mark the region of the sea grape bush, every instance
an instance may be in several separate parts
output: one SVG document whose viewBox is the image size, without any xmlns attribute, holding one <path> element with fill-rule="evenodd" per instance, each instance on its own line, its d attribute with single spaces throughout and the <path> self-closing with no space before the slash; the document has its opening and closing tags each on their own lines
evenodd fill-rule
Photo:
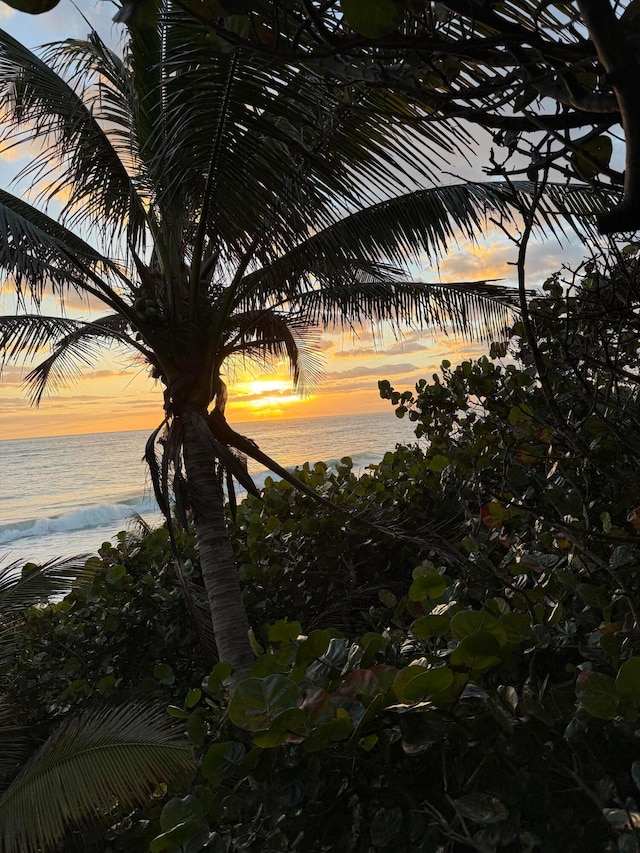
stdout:
<svg viewBox="0 0 640 853">
<path fill-rule="evenodd" d="M 633 248 L 607 267 L 590 263 L 572 283 L 553 276 L 530 308 L 538 353 L 521 344 L 522 326 L 514 327 L 511 349 L 495 344 L 489 357 L 450 365 L 409 392 L 381 382 L 381 394 L 415 423 L 418 445 L 398 448 L 358 477 L 347 458 L 333 472 L 322 463 L 304 466 L 297 474 L 345 512 L 314 505 L 287 484 L 268 482 L 261 500 L 249 498 L 240 505 L 233 531 L 257 655 L 252 675 L 228 697 L 224 662 L 208 668 L 196 655 L 197 635 L 189 624 L 175 573 L 161 572 L 171 606 L 159 623 L 177 616 L 167 662 L 178 676 L 163 685 L 172 716 L 183 720 L 199 771 L 187 788 L 159 793 L 151 809 L 130 815 L 94 841 L 96 850 L 162 853 L 325 851 L 434 851 L 637 852 L 640 815 L 640 639 L 637 616 L 640 513 L 637 384 L 639 357 L 636 260 Z M 34 613 L 30 649 L 47 642 L 47 665 L 65 657 L 65 630 L 78 631 L 73 605 L 52 621 L 47 611 Z M 118 691 L 143 689 L 142 671 L 158 672 L 157 645 L 141 646 L 130 679 L 123 670 Z M 106 630 L 112 591 L 103 587 L 85 617 Z M 154 567 L 170 565 L 166 532 L 152 534 Z M 125 538 L 113 549 L 102 550 L 102 560 L 137 576 L 124 557 Z M 102 658 L 89 655 L 91 695 L 77 702 L 93 700 Z M 133 637 L 140 621 L 122 613 L 119 644 L 126 645 L 129 618 Z M 70 671 L 49 690 L 61 703 Z M 142 547 L 142 578 L 151 565 Z M 183 544 L 197 574 L 196 554 Z"/>
<path fill-rule="evenodd" d="M 354 470 L 352 460 L 346 456 L 333 471 L 321 462 L 298 469 L 297 476 L 340 507 L 342 513 L 314 504 L 312 500 L 296 492 L 288 483 L 268 481 L 261 500 L 245 500 L 239 507 L 234 529 L 236 550 L 245 592 L 245 602 L 252 615 L 254 630 L 260 633 L 262 623 L 267 625 L 278 619 L 300 620 L 306 629 L 335 627 L 353 636 L 372 628 L 381 629 L 389 615 L 380 598 L 380 590 L 385 588 L 387 600 L 403 596 L 418 556 L 427 556 L 433 546 L 425 547 L 423 531 L 438 510 L 446 530 L 455 529 L 458 514 L 456 500 L 445 506 L 433 487 L 437 482 L 418 447 L 398 447 L 395 452 L 388 452 L 380 463 L 363 472 Z"/>
<path fill-rule="evenodd" d="M 70 706 L 101 700 L 122 701 L 143 695 L 169 698 L 175 688 L 185 689 L 208 664 L 206 653 L 202 651 L 194 622 L 187 608 L 171 554 L 166 527 L 138 535 L 130 532 L 119 533 L 115 546 L 107 542 L 85 564 L 94 572 L 92 583 L 78 584 L 60 601 L 28 612 L 21 627 L 19 655 L 10 673 L 14 692 L 32 707 L 32 722 L 48 724 L 51 717 L 67 711 Z M 197 559 L 192 537 L 182 536 L 179 544 L 188 568 Z"/>
<path fill-rule="evenodd" d="M 408 393 L 381 382 L 381 393 L 415 422 L 417 435 L 428 443 L 424 453 L 399 449 L 395 456 L 413 460 L 415 479 L 408 491 L 423 540 L 410 578 L 406 558 L 395 565 L 404 596 L 383 586 L 375 560 L 363 559 L 362 572 L 378 589 L 379 605 L 359 612 L 372 630 L 355 639 L 279 621 L 268 632 L 252 678 L 239 687 L 228 707 L 229 721 L 252 734 L 252 746 L 298 769 L 296 803 L 270 826 L 278 841 L 270 848 L 267 829 L 253 827 L 255 849 L 324 849 L 636 850 L 640 772 L 637 725 L 640 710 L 640 648 L 635 603 L 638 599 L 638 513 L 637 388 L 638 350 L 636 260 L 631 252 L 607 270 L 586 266 L 582 279 L 566 289 L 556 275 L 531 307 L 543 382 L 534 367 L 534 354 L 517 342 L 523 330 L 515 327 L 512 363 L 500 363 L 505 350 L 494 346 L 491 357 L 442 367 L 442 373 Z M 270 505 L 245 504 L 257 532 L 263 510 L 279 555 L 273 583 L 288 565 L 295 583 L 295 550 L 282 547 L 295 532 L 297 496 L 280 489 L 289 506 L 274 516 Z M 350 762 L 350 776 L 342 778 L 340 829 L 330 838 L 328 825 L 311 817 L 336 808 L 331 793 L 307 781 L 325 777 L 325 770 L 311 770 L 311 755 L 319 762 Z M 245 561 L 269 598 L 278 602 L 281 590 L 270 588 L 268 559 L 258 538 L 240 525 Z M 334 500 L 354 493 L 355 484 L 344 471 L 333 474 L 318 468 L 312 473 Z M 430 534 L 461 515 L 453 554 Z M 308 572 L 303 585 L 308 599 L 325 603 L 322 578 Z M 339 542 L 332 560 L 337 574 L 348 526 L 333 519 Z M 321 561 L 330 535 L 312 538 Z M 319 532 L 321 512 L 305 522 Z M 373 470 L 370 479 L 384 482 L 384 470 Z M 400 538 L 396 547 L 400 554 L 408 542 Z"/>
</svg>

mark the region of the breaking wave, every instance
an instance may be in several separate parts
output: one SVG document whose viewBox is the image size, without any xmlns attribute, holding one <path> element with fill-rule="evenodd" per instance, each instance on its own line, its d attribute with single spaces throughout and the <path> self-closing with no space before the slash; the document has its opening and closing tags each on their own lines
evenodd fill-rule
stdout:
<svg viewBox="0 0 640 853">
<path fill-rule="evenodd" d="M 131 515 L 157 512 L 157 506 L 152 498 L 135 498 L 116 503 L 93 506 L 54 516 L 27 520 L 0 525 L 0 545 L 5 545 L 24 538 L 43 537 L 54 534 L 93 529 L 125 522 Z"/>
</svg>

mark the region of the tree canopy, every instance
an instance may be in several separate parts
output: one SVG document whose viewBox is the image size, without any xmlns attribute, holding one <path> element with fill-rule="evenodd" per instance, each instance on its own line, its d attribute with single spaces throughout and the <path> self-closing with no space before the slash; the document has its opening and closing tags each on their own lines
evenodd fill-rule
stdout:
<svg viewBox="0 0 640 853">
<path fill-rule="evenodd" d="M 502 154 L 489 168 L 495 172 L 528 170 L 530 175 L 547 165 L 564 175 L 624 189 L 624 199 L 599 219 L 603 234 L 637 229 L 640 225 L 640 68 L 638 57 L 638 19 L 636 4 L 606 0 L 577 0 L 571 3 L 539 3 L 529 0 L 507 4 L 446 0 L 442 2 L 383 0 L 181 0 L 180 4 L 229 45 L 249 45 L 255 50 L 315 66 L 338 88 L 346 82 L 359 81 L 364 89 L 394 91 L 426 110 L 421 122 L 472 123 L 489 131 Z M 624 170 L 611 156 L 622 125 L 627 151 Z M 124 17 L 147 15 L 146 3 L 130 0 L 124 7 Z M 510 160 L 516 151 L 525 157 Z"/>
</svg>

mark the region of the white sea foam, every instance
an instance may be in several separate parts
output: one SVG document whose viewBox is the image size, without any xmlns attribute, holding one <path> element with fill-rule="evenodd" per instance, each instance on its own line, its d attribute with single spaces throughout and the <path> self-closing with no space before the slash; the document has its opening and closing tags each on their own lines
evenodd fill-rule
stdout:
<svg viewBox="0 0 640 853">
<path fill-rule="evenodd" d="M 103 504 L 51 517 L 28 519 L 15 524 L 0 525 L 0 545 L 6 545 L 21 539 L 32 537 L 42 537 L 52 534 L 94 529 L 113 524 L 121 524 L 134 515 L 144 515 L 158 511 L 154 500 L 141 498 L 114 504 Z"/>
<path fill-rule="evenodd" d="M 142 458 L 148 433 L 144 431 L 0 441 L 0 561 L 7 558 L 39 561 L 93 551 L 127 525 L 127 518 L 137 513 L 152 525 L 160 522 L 160 515 L 153 500 L 147 470 Z M 360 473 L 377 461 L 398 442 L 415 440 L 411 426 L 407 421 L 398 421 L 391 410 L 385 413 L 235 425 L 238 431 L 255 439 L 263 451 L 289 470 L 308 461 L 312 464 L 322 459 L 334 469 L 344 456 L 352 457 L 354 472 Z M 259 489 L 271 474 L 260 465 L 250 462 L 249 469 Z"/>
</svg>

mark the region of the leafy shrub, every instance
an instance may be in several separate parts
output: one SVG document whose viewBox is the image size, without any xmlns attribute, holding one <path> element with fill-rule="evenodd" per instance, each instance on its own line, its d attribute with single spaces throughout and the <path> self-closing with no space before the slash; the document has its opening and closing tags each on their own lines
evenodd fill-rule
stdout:
<svg viewBox="0 0 640 853">
<path fill-rule="evenodd" d="M 116 702 L 144 695 L 170 698 L 176 689 L 182 691 L 210 664 L 202 650 L 195 624 L 187 607 L 170 550 L 167 530 L 163 527 L 139 536 L 125 532 L 119 534 L 116 545 L 104 543 L 96 556 L 87 560 L 86 567 L 94 570 L 93 581 L 76 585 L 63 599 L 27 613 L 20 629 L 19 644 L 20 654 L 10 674 L 13 694 L 20 703 L 28 707 L 31 721 L 42 720 L 46 726 L 56 714 L 65 712 L 72 705 L 105 700 Z M 196 555 L 191 538 L 184 537 L 180 543 L 187 574 L 197 579 Z"/>
<path fill-rule="evenodd" d="M 253 673 L 229 699 L 224 683 L 229 668 L 218 663 L 203 680 L 204 664 L 190 659 L 196 644 L 174 575 L 164 571 L 170 607 L 160 621 L 164 632 L 135 673 L 169 660 L 177 679 L 166 687 L 172 716 L 184 719 L 200 772 L 191 787 L 113 830 L 99 850 L 143 850 L 154 853 L 328 851 L 376 852 L 541 851 L 638 851 L 640 764 L 640 635 L 636 609 L 639 598 L 638 379 L 640 371 L 636 260 L 631 252 L 608 267 L 586 266 L 580 279 L 568 284 L 555 275 L 531 306 L 535 350 L 521 343 L 522 325 L 513 329 L 513 351 L 494 345 L 490 357 L 451 366 L 406 392 L 380 382 L 380 393 L 415 423 L 422 447 L 398 448 L 358 478 L 346 458 L 335 472 L 320 464 L 304 467 L 298 475 L 346 513 L 318 507 L 284 483 L 268 483 L 261 501 L 249 499 L 240 506 L 234 532 L 257 655 Z M 87 649 L 91 690 L 104 666 L 99 654 Z M 94 616 L 111 600 L 111 589 L 97 589 Z M 168 566 L 166 533 L 156 544 L 164 554 L 153 566 Z M 126 660 L 127 628 L 123 619 L 119 649 Z M 119 553 L 107 552 L 112 566 L 124 562 Z"/>
<path fill-rule="evenodd" d="M 203 819 L 209 822 L 211 850 L 577 851 L 638 850 L 640 647 L 636 609 L 638 598 L 638 338 L 635 259 L 629 255 L 607 270 L 588 266 L 577 285 L 566 290 L 555 276 L 531 307 L 537 350 L 517 342 L 524 329 L 515 327 L 512 361 L 499 363 L 507 352 L 494 346 L 491 357 L 442 367 L 442 373 L 402 393 L 381 382 L 381 393 L 416 423 L 416 434 L 427 441 L 426 451 L 399 449 L 359 481 L 346 464 L 334 474 L 319 466 L 303 472 L 325 495 L 382 526 L 392 521 L 405 538 L 374 536 L 370 527 L 325 514 L 283 486 L 269 486 L 262 504 L 246 501 L 239 522 L 239 552 L 245 565 L 248 600 L 263 627 L 256 632 L 263 647 L 252 678 L 240 685 L 229 703 L 222 686 L 224 670 L 216 670 L 203 686 L 205 734 L 195 745 L 201 762 Z M 363 589 L 377 593 L 377 603 L 362 597 Z"/>
</svg>

